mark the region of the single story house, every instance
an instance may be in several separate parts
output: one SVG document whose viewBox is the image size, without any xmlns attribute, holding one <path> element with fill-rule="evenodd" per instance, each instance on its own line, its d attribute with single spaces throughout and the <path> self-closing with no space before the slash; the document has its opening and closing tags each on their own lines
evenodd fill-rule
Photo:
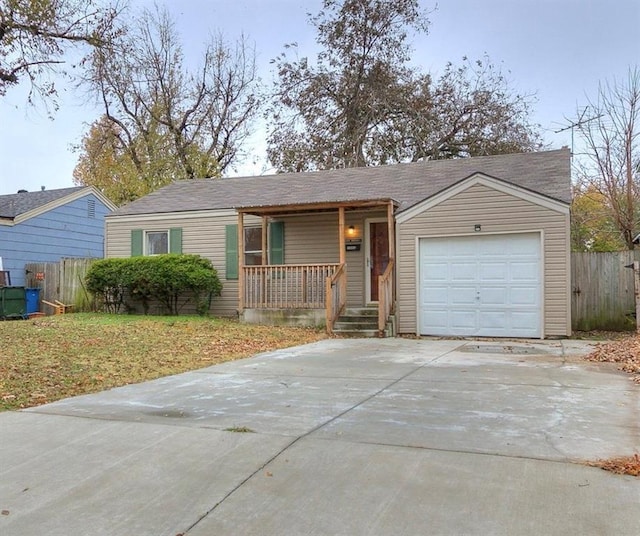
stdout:
<svg viewBox="0 0 640 536">
<path fill-rule="evenodd" d="M 112 212 L 106 218 L 106 257 L 121 257 L 172 252 L 200 254 L 213 261 L 224 285 L 222 296 L 214 301 L 212 312 L 219 315 L 238 315 L 246 322 L 270 322 L 302 317 L 307 323 L 326 324 L 328 331 L 349 308 L 373 307 L 380 330 L 392 319 L 399 334 L 456 336 L 553 337 L 570 335 L 570 151 L 566 148 L 550 151 L 254 177 L 182 181 L 169 185 Z"/>
<path fill-rule="evenodd" d="M 104 216 L 118 207 L 95 188 L 83 186 L 30 192 L 21 190 L 14 194 L 0 195 L 0 257 L 3 271 L 9 273 L 10 281 L 1 281 L 14 286 L 24 286 L 26 282 L 25 265 L 29 263 L 44 262 L 56 262 L 65 257 L 104 257 Z"/>
</svg>

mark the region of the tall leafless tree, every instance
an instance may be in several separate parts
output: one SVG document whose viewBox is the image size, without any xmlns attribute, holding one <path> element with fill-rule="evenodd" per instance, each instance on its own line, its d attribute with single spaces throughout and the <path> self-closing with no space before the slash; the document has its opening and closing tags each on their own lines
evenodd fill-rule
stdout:
<svg viewBox="0 0 640 536">
<path fill-rule="evenodd" d="M 589 99 L 586 107 L 579 112 L 578 120 L 573 122 L 586 147 L 576 157 L 577 179 L 583 184 L 588 184 L 601 193 L 624 243 L 628 249 L 634 249 L 633 238 L 640 229 L 640 71 L 637 66 L 629 69 L 626 79 L 601 82 L 595 99 Z"/>
<path fill-rule="evenodd" d="M 112 47 L 96 50 L 93 56 L 91 75 L 87 81 L 104 106 L 104 117 L 100 120 L 114 123 L 123 150 L 141 175 L 158 172 L 149 164 L 161 160 L 169 163 L 164 168 L 164 176 L 156 178 L 159 186 L 175 180 L 219 176 L 236 163 L 242 154 L 242 145 L 251 132 L 251 123 L 258 110 L 257 77 L 254 51 L 243 37 L 231 45 L 219 35 L 211 38 L 204 50 L 197 68 L 187 63 L 174 22 L 166 10 L 158 8 L 154 11 L 144 10 L 127 33 L 115 42 Z"/>
</svg>

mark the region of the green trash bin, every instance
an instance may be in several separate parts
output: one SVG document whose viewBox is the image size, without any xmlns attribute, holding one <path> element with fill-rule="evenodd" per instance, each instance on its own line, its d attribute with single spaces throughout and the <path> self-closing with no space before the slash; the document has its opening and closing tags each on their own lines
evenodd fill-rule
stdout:
<svg viewBox="0 0 640 536">
<path fill-rule="evenodd" d="M 10 287 L 0 287 L 0 319 L 26 318 L 26 292 L 24 287 Z"/>
</svg>

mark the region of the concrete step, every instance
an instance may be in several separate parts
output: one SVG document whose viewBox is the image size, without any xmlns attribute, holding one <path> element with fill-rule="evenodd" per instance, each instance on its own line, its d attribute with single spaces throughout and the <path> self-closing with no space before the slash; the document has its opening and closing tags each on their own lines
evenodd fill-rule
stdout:
<svg viewBox="0 0 640 536">
<path fill-rule="evenodd" d="M 360 317 L 353 317 L 345 318 L 341 317 L 334 325 L 334 330 L 370 330 L 377 329 L 377 319 L 374 319 L 374 321 L 369 321 Z"/>
<path fill-rule="evenodd" d="M 377 318 L 378 314 L 378 307 L 361 307 L 359 308 L 346 308 L 344 311 L 343 316 L 361 316 L 372 317 L 372 316 Z"/>
<path fill-rule="evenodd" d="M 373 338 L 378 337 L 378 329 L 342 329 L 340 330 L 334 329 L 334 334 L 342 337 L 357 338 Z"/>
<path fill-rule="evenodd" d="M 347 308 L 344 313 L 336 322 L 333 330 L 336 335 L 347 337 L 369 338 L 382 336 L 389 337 L 395 335 L 395 318 L 388 322 L 381 335 L 378 329 L 378 312 L 377 307 L 366 307 L 362 308 Z"/>
</svg>

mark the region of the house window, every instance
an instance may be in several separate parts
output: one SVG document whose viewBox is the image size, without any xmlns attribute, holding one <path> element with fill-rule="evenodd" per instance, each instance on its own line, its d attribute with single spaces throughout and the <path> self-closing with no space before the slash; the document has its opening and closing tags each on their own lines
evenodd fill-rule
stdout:
<svg viewBox="0 0 640 536">
<path fill-rule="evenodd" d="M 230 224 L 225 226 L 225 279 L 230 280 L 238 279 L 238 262 L 239 258 L 238 249 L 238 228 L 236 224 Z M 262 261 L 262 231 L 261 227 L 248 227 L 244 229 L 244 249 L 245 253 L 244 258 L 244 265 L 260 265 Z M 269 223 L 268 245 L 269 243 L 268 259 L 271 264 L 284 264 L 284 222 L 273 221 Z"/>
<path fill-rule="evenodd" d="M 262 263 L 262 229 L 259 227 L 248 227 L 244 229 L 245 237 L 245 259 L 244 264 L 248 266 L 261 265 Z"/>
<path fill-rule="evenodd" d="M 145 234 L 145 255 L 156 255 L 169 253 L 169 235 L 168 231 L 147 231 Z"/>
<path fill-rule="evenodd" d="M 142 229 L 131 229 L 131 256 L 152 255 L 156 255 L 168 253 L 178 254 L 182 253 L 182 228 L 177 227 L 166 230 L 160 230 L 146 231 Z"/>
</svg>

